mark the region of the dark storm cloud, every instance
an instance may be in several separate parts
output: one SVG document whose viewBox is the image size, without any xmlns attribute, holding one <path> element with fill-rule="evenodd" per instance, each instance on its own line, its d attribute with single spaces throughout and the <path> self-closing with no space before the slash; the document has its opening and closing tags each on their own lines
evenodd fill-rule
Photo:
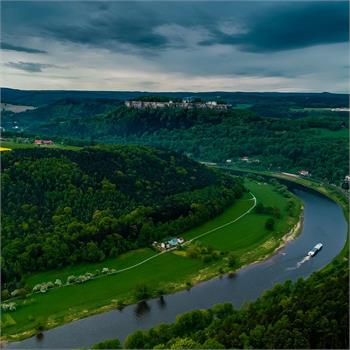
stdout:
<svg viewBox="0 0 350 350">
<path fill-rule="evenodd" d="M 268 11 L 262 16 L 257 16 L 247 23 L 248 29 L 246 33 L 232 35 L 228 35 L 222 32 L 214 31 L 212 39 L 202 43 L 203 44 L 211 45 L 219 43 L 230 45 L 237 45 L 244 50 L 256 52 L 264 52 L 288 50 L 306 47 L 314 45 L 344 42 L 349 40 L 348 31 L 349 22 L 348 7 L 348 3 L 294 3 L 289 5 L 283 4 L 278 4 L 274 11 Z"/>
<path fill-rule="evenodd" d="M 11 68 L 22 70 L 27 72 L 38 73 L 42 72 L 44 70 L 42 69 L 57 67 L 56 65 L 48 64 L 37 63 L 29 62 L 25 62 L 19 61 L 21 62 L 9 62 L 5 64 L 7 66 Z"/>
<path fill-rule="evenodd" d="M 0 45 L 2 50 L 13 51 L 29 53 L 31 53 L 35 54 L 36 53 L 45 54 L 48 52 L 46 51 L 22 46 L 18 46 L 7 43 L 3 43 L 3 41 Z"/>
<path fill-rule="evenodd" d="M 210 1 L 206 2 L 174 1 L 170 2 L 158 1 L 110 1 L 104 2 L 80 1 L 3 1 L 2 6 L 2 40 L 8 45 L 4 55 L 9 67 L 37 73 L 49 67 L 41 65 L 46 64 L 68 67 L 57 75 L 73 74 L 81 78 L 81 85 L 73 85 L 78 88 L 97 84 L 104 89 L 104 79 L 111 78 L 118 90 L 124 86 L 139 89 L 170 87 L 176 89 L 184 89 L 196 79 L 196 84 L 202 84 L 205 79 L 212 79 L 220 89 L 220 79 L 233 80 L 232 84 L 240 89 L 239 79 L 253 82 L 248 86 L 254 86 L 254 81 L 263 80 L 274 85 L 260 85 L 260 89 L 279 86 L 288 89 L 318 89 L 323 92 L 330 86 L 338 91 L 346 89 L 348 73 L 344 68 L 348 55 L 348 3 L 335 1 L 262 1 Z M 27 62 L 21 53 L 30 53 L 19 48 L 49 52 L 37 63 Z M 7 79 L 16 83 L 16 73 L 11 69 Z M 35 74 L 38 82 L 45 74 Z M 44 86 L 55 85 L 50 80 Z M 222 83 L 223 88 L 228 89 L 230 85 Z M 171 85 L 173 78 L 179 82 Z"/>
<path fill-rule="evenodd" d="M 4 4 L 5 36 L 7 31 L 11 34 L 21 33 L 37 35 L 80 44 L 109 49 L 113 51 L 125 50 L 125 45 L 132 49 L 149 50 L 160 50 L 173 46 L 168 37 L 156 31 L 160 26 L 174 24 L 188 28 L 200 27 L 208 31 L 211 37 L 201 41 L 202 45 L 222 44 L 236 46 L 243 50 L 260 52 L 286 50 L 327 43 L 336 43 L 348 40 L 348 2 L 307 2 L 238 2 L 234 2 L 128 2 L 106 2 L 102 3 L 90 2 L 79 2 L 61 3 L 57 2 L 21 3 Z M 222 23 L 238 24 L 244 28 L 244 33 L 232 33 L 221 30 Z M 19 5 L 23 11 L 17 11 Z M 21 26 L 14 25 L 20 21 Z"/>
</svg>

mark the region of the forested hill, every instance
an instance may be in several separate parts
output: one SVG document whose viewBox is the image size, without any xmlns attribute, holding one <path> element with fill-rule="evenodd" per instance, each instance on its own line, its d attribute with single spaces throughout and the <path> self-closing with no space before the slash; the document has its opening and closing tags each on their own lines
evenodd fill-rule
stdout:
<svg viewBox="0 0 350 350">
<path fill-rule="evenodd" d="M 289 93 L 267 92 L 226 92 L 222 91 L 202 92 L 188 92 L 157 92 L 156 96 L 165 96 L 173 98 L 202 98 L 208 100 L 214 100 L 221 98 L 234 105 L 241 104 L 250 104 L 263 107 L 272 110 L 270 107 L 278 105 L 280 107 L 303 107 L 308 108 L 319 107 L 344 107 L 348 105 L 348 94 L 320 93 Z M 18 105 L 42 106 L 50 104 L 62 99 L 71 98 L 82 101 L 90 99 L 124 100 L 137 98 L 143 96 L 151 96 L 156 93 L 141 91 L 101 91 L 67 90 L 21 90 L 2 87 L 1 90 L 2 98 L 2 102 Z"/>
<path fill-rule="evenodd" d="M 208 310 L 197 310 L 178 316 L 175 323 L 168 325 L 162 324 L 147 331 L 138 331 L 126 338 L 125 347 L 135 349 L 273 349 L 349 349 L 349 274 L 348 263 L 347 259 L 341 263 L 336 264 L 326 270 L 314 274 L 306 280 L 300 279 L 295 283 L 288 281 L 282 285 L 278 284 L 272 290 L 268 291 L 256 301 L 238 310 L 233 309 L 231 304 L 217 305 Z M 119 340 L 105 342 L 111 345 L 107 348 L 117 348 Z M 102 342 L 94 348 L 106 348 Z"/>
<path fill-rule="evenodd" d="M 136 146 L 98 146 L 74 151 L 51 149 L 20 149 L 5 153 L 2 157 L 2 181 L 1 185 L 2 207 L 2 268 L 3 288 L 13 289 L 20 286 L 20 280 L 26 272 L 49 269 L 77 263 L 81 261 L 99 261 L 110 256 L 116 256 L 128 250 L 148 245 L 154 241 L 174 234 L 178 234 L 191 227 L 203 222 L 216 215 L 242 195 L 244 189 L 239 179 L 217 173 L 187 158 L 171 152 Z"/>
<path fill-rule="evenodd" d="M 336 113 L 329 110 L 313 111 L 308 111 L 303 118 L 272 118 L 262 117 L 252 110 L 239 110 L 231 109 L 227 111 L 167 108 L 161 109 L 134 109 L 121 106 L 113 111 L 100 116 L 61 121 L 60 123 L 41 127 L 35 130 L 47 135 L 71 138 L 91 140 L 107 143 L 131 143 L 148 144 L 153 146 L 167 148 L 181 153 L 185 153 L 194 158 L 207 161 L 224 162 L 228 159 L 237 160 L 241 157 L 249 157 L 259 161 L 258 168 L 295 172 L 304 169 L 310 171 L 313 177 L 338 184 L 343 180 L 348 171 L 348 118 L 346 112 Z"/>
<path fill-rule="evenodd" d="M 14 126 L 18 126 L 21 129 L 29 129 L 34 132 L 38 126 L 48 127 L 53 124 L 60 124 L 61 121 L 70 121 L 76 118 L 85 118 L 100 114 L 106 113 L 116 108 L 121 103 L 116 100 L 104 99 L 100 98 L 96 99 L 89 99 L 65 98 L 37 108 L 18 113 L 3 111 L 1 125 L 6 130 L 11 130 Z"/>
</svg>

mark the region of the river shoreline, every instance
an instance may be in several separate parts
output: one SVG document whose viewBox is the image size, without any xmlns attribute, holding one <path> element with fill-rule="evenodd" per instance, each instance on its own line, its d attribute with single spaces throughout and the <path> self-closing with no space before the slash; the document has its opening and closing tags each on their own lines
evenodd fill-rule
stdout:
<svg viewBox="0 0 350 350">
<path fill-rule="evenodd" d="M 121 340 L 134 331 L 151 327 L 162 322 L 173 322 L 176 315 L 194 309 L 208 308 L 218 303 L 230 302 L 238 308 L 246 302 L 258 298 L 264 291 L 269 289 L 276 283 L 282 283 L 287 280 L 296 280 L 301 277 L 306 278 L 313 272 L 327 267 L 342 251 L 348 235 L 347 228 L 347 221 L 342 212 L 343 207 L 336 204 L 323 196 L 319 197 L 314 191 L 309 191 L 298 188 L 295 193 L 304 202 L 305 210 L 301 221 L 285 234 L 282 248 L 278 246 L 274 251 L 273 257 L 269 253 L 270 259 L 243 267 L 236 271 L 236 278 L 213 278 L 205 283 L 200 283 L 187 292 L 180 292 L 165 296 L 165 306 L 160 307 L 160 299 L 151 299 L 147 301 L 148 309 L 143 317 L 138 314 L 137 307 L 130 305 L 121 312 L 116 310 L 83 319 L 45 332 L 44 338 L 40 341 L 33 337 L 18 343 L 9 343 L 8 348 L 30 348 L 35 349 L 57 347 L 62 348 L 89 347 L 98 342 L 111 338 L 119 337 Z M 315 240 L 322 240 L 325 244 L 326 249 L 315 259 L 310 260 L 301 266 L 296 266 L 305 254 L 305 247 L 311 246 Z M 282 254 L 277 254 L 279 250 L 283 250 Z M 322 231 L 317 227 L 323 227 Z"/>
<path fill-rule="evenodd" d="M 211 265 L 199 271 L 191 280 L 191 284 L 190 286 L 185 283 L 171 283 L 168 289 L 166 287 L 162 296 L 171 295 L 183 291 L 188 290 L 203 283 L 215 278 L 235 275 L 248 266 L 252 266 L 263 262 L 277 254 L 279 250 L 285 247 L 288 243 L 296 238 L 302 230 L 303 216 L 303 206 L 301 206 L 298 220 L 288 232 L 278 239 L 278 246 L 268 253 L 246 264 L 239 266 L 236 270 L 226 271 L 222 273 L 219 272 L 216 264 Z M 122 306 L 120 307 L 113 303 L 89 310 L 85 310 L 82 313 L 73 315 L 67 315 L 62 322 L 57 322 L 53 321 L 47 324 L 47 330 L 57 327 L 92 316 L 115 310 L 121 310 L 128 306 L 137 305 L 140 301 L 136 303 L 132 297 L 128 300 L 123 300 Z M 11 343 L 23 340 L 41 334 L 41 331 L 33 329 L 24 332 L 9 336 L 1 339 L 2 342 Z M 261 245 L 267 244 L 269 240 L 268 240 Z M 253 249 L 250 253 L 254 253 Z M 156 297 L 154 294 L 152 298 Z"/>
</svg>

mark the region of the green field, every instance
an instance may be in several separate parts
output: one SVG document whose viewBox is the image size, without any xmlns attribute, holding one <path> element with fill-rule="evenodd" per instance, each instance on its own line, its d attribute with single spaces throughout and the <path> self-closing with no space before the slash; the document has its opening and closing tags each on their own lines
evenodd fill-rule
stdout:
<svg viewBox="0 0 350 350">
<path fill-rule="evenodd" d="M 40 145 L 36 145 L 33 143 L 18 143 L 14 141 L 1 141 L 1 147 L 6 148 L 14 149 L 33 148 L 40 148 L 38 147 L 45 148 L 55 148 L 71 150 L 76 150 L 80 149 L 80 147 L 67 145 L 62 144 L 44 145 L 38 146 Z"/>
<path fill-rule="evenodd" d="M 124 272 L 108 275 L 77 285 L 72 285 L 54 289 L 44 294 L 33 294 L 22 300 L 16 300 L 17 311 L 2 314 L 2 337 L 8 340 L 14 340 L 24 338 L 34 334 L 38 324 L 42 324 L 47 329 L 88 315 L 117 307 L 118 303 L 122 302 L 126 304 L 135 302 L 134 291 L 138 285 L 143 284 L 149 286 L 154 296 L 161 291 L 167 293 L 186 288 L 187 283 L 193 284 L 217 275 L 221 271 L 229 271 L 225 254 L 217 260 L 206 264 L 200 259 L 186 257 L 186 250 L 163 253 L 144 264 Z M 239 257 L 237 267 L 250 263 L 272 253 L 280 243 L 280 239 L 298 220 L 299 214 L 292 218 L 286 215 L 287 198 L 276 192 L 274 186 L 250 181 L 245 184 L 256 197 L 258 202 L 280 208 L 282 216 L 276 223 L 276 229 L 272 232 L 266 230 L 264 226 L 267 216 L 251 212 L 234 223 L 197 239 L 204 244 L 225 252 L 233 252 Z M 76 275 L 88 272 L 93 272 L 104 267 L 119 269 L 134 265 L 155 254 L 151 249 L 147 248 L 127 253 L 117 258 L 106 260 L 102 263 L 84 264 L 59 270 L 38 273 L 27 277 L 26 282 L 31 287 L 37 283 L 53 281 L 58 277 L 64 282 L 69 275 Z M 221 215 L 207 223 L 180 235 L 188 239 L 192 238 L 231 221 L 245 213 L 254 203 L 247 193 L 242 199 L 229 208 Z M 300 204 L 293 196 L 293 201 Z"/>
</svg>

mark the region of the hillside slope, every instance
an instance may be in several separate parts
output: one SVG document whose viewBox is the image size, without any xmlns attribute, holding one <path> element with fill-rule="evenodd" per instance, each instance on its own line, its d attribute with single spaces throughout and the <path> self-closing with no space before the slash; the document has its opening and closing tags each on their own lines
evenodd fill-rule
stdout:
<svg viewBox="0 0 350 350">
<path fill-rule="evenodd" d="M 216 215 L 242 195 L 244 189 L 239 180 L 215 172 L 187 158 L 170 152 L 135 146 L 117 146 L 87 148 L 77 151 L 70 151 L 54 149 L 19 149 L 2 155 L 2 267 L 3 288 L 12 289 L 21 285 L 21 278 L 28 272 L 50 269 L 84 261 L 100 261 L 109 256 L 117 256 L 128 250 L 149 245 L 154 241 L 185 230 L 201 223 Z"/>
<path fill-rule="evenodd" d="M 348 117 L 330 112 L 310 112 L 307 117 L 298 119 L 282 118 L 263 118 L 250 110 L 236 110 L 232 109 L 227 111 L 167 108 L 169 109 L 129 109 L 121 105 L 114 110 L 103 115 L 72 120 L 65 120 L 56 125 L 42 126 L 37 130 L 47 135 L 80 139 L 92 139 L 107 143 L 130 143 L 145 144 L 170 149 L 181 153 L 185 153 L 196 159 L 218 162 L 224 162 L 228 159 L 238 160 L 241 156 L 254 158 L 261 163 L 250 164 L 264 169 L 270 169 L 294 172 L 304 169 L 309 170 L 314 177 L 331 182 L 340 183 L 348 172 L 348 161 L 347 157 L 348 149 Z"/>
</svg>

